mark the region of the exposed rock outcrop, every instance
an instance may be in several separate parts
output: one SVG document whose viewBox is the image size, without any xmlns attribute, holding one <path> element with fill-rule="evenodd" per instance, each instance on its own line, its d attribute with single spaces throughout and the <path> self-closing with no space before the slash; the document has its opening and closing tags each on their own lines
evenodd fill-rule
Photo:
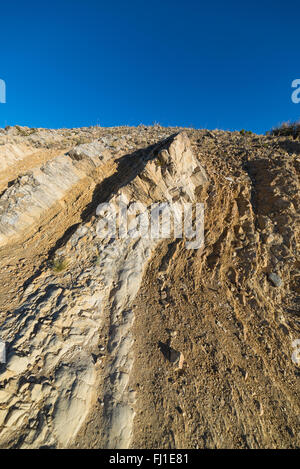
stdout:
<svg viewBox="0 0 300 469">
<path fill-rule="evenodd" d="M 297 249 L 299 241 L 299 152 L 288 151 L 286 139 L 216 131 L 212 132 L 141 126 L 137 128 L 89 129 L 52 131 L 19 129 L 0 135 L 0 179 L 3 189 L 0 199 L 0 339 L 6 343 L 6 363 L 0 363 L 0 446 L 23 448 L 57 447 L 130 448 L 203 448 L 278 448 L 299 446 L 299 366 L 292 358 L 294 341 L 299 338 L 299 262 Z M 193 249 L 188 248 L 188 231 L 181 237 L 152 237 L 142 211 L 158 203 L 180 207 L 204 203 L 204 244 Z M 126 204 L 129 215 L 127 233 L 104 236 L 104 223 L 99 223 L 107 204 L 119 214 L 121 203 Z M 9 166 L 17 171 L 13 182 L 7 172 Z M 113 211 L 106 220 L 115 223 Z M 116 228 L 125 230 L 124 224 L 117 222 Z"/>
</svg>

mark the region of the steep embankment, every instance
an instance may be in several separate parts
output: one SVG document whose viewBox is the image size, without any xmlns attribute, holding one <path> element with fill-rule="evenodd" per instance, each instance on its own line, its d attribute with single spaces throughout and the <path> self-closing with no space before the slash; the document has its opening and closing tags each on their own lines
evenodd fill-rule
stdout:
<svg viewBox="0 0 300 469">
<path fill-rule="evenodd" d="M 40 161 L 5 188 L 0 199 L 1 274 L 0 279 L 1 333 L 7 344 L 7 363 L 0 368 L 0 446 L 5 447 L 89 447 L 238 448 L 295 447 L 299 445 L 299 367 L 292 359 L 294 339 L 299 339 L 299 260 L 296 253 L 299 240 L 299 145 L 282 138 L 241 135 L 237 133 L 187 130 L 176 135 L 180 129 L 141 128 L 85 129 L 74 131 L 39 131 L 26 137 L 4 135 L 5 145 L 26 145 L 26 149 L 42 141 L 45 161 L 41 168 Z M 99 238 L 99 204 L 109 201 L 116 208 L 121 196 L 131 208 L 131 217 L 138 209 L 137 202 L 148 208 L 155 202 L 205 203 L 205 244 L 199 249 L 186 249 L 186 239 L 156 239 L 145 236 L 104 239 Z M 82 138 L 90 142 L 74 146 L 74 137 Z M 5 149 L 0 156 L 5 161 Z"/>
</svg>

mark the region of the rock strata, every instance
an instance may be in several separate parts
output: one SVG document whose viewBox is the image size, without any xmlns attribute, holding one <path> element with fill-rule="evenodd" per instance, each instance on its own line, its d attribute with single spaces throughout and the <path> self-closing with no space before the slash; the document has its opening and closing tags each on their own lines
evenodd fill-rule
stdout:
<svg viewBox="0 0 300 469">
<path fill-rule="evenodd" d="M 94 128 L 52 130 L 13 128 L 0 132 L 0 380 L 0 448 L 295 448 L 299 446 L 299 367 L 295 355 L 295 340 L 299 339 L 299 183 L 300 149 L 284 137 L 248 135 L 232 132 L 139 126 L 106 129 Z M 167 207 L 176 206 L 174 221 L 179 219 L 180 207 L 197 204 L 204 208 L 204 242 L 190 247 L 190 231 L 164 236 L 151 236 L 146 218 L 156 204 L 161 204 L 162 233 L 168 233 Z M 128 224 L 117 222 L 118 234 L 104 235 L 105 220 L 112 223 L 121 203 L 127 206 Z M 113 211 L 103 220 L 107 206 Z"/>
</svg>

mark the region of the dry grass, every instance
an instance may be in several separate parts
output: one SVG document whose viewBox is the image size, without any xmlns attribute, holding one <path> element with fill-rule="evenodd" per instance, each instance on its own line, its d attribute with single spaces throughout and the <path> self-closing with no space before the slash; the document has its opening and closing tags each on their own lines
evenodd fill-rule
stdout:
<svg viewBox="0 0 300 469">
<path fill-rule="evenodd" d="M 68 260 L 62 257 L 61 257 L 54 259 L 52 262 L 51 267 L 54 273 L 59 273 L 67 269 L 69 262 Z"/>
<path fill-rule="evenodd" d="M 276 136 L 293 137 L 293 139 L 300 139 L 300 121 L 295 121 L 297 122 L 286 122 L 277 127 L 274 128 L 268 132 L 266 132 L 270 135 Z"/>
</svg>

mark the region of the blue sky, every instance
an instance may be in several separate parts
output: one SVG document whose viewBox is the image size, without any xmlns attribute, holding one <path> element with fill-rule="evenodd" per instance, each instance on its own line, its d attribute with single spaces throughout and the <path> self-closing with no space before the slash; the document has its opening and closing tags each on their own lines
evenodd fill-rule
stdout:
<svg viewBox="0 0 300 469">
<path fill-rule="evenodd" d="M 17 1 L 0 4 L 1 23 L 0 32 L 1 45 L 0 78 L 5 80 L 7 88 L 7 104 L 0 104 L 0 127 L 7 125 L 26 125 L 34 127 L 75 127 L 97 125 L 101 126 L 151 124 L 190 126 L 201 128 L 233 130 L 244 128 L 260 133 L 283 121 L 299 119 L 300 115 L 300 104 L 294 104 L 291 99 L 291 81 L 300 77 L 300 1 L 217 1 L 206 2 L 198 1 L 154 0 L 147 2 L 134 0 L 109 2 L 100 0 Z"/>
</svg>

